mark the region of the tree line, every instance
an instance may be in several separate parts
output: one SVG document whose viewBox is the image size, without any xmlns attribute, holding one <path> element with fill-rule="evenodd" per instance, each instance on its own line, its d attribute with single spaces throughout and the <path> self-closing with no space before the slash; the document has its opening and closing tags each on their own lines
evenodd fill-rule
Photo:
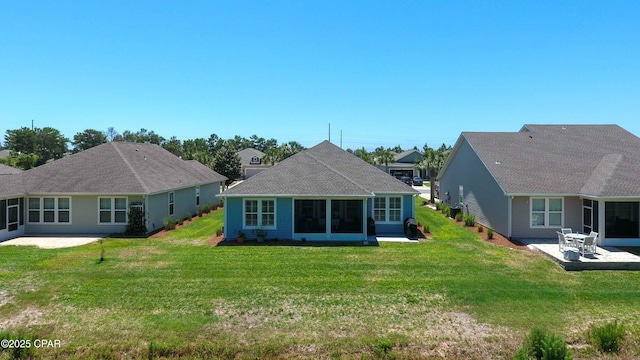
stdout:
<svg viewBox="0 0 640 360">
<path fill-rule="evenodd" d="M 52 127 L 36 128 L 23 127 L 18 129 L 6 130 L 4 148 L 11 150 L 11 156 L 0 159 L 0 163 L 26 170 L 60 158 L 70 153 L 76 153 L 112 141 L 119 141 L 156 144 L 184 160 L 197 160 L 230 179 L 235 179 L 241 176 L 240 160 L 237 152 L 246 148 L 254 148 L 265 153 L 264 162 L 274 164 L 306 149 L 301 144 L 295 141 L 279 144 L 275 138 L 267 139 L 254 135 L 247 138 L 237 135 L 226 140 L 213 133 L 207 138 L 198 138 L 181 141 L 174 136 L 167 139 L 151 130 L 143 128 L 135 132 L 127 130 L 121 133 L 110 127 L 104 131 L 89 129 L 77 133 L 69 140 L 58 130 Z M 427 172 L 432 180 L 444 162 L 451 148 L 443 144 L 436 150 L 425 144 L 421 152 L 423 156 L 416 167 Z M 381 146 L 370 152 L 363 147 L 355 150 L 349 149 L 345 150 L 371 164 L 387 165 L 394 161 L 394 153 L 404 152 L 399 145 L 392 148 L 385 148 Z"/>
</svg>

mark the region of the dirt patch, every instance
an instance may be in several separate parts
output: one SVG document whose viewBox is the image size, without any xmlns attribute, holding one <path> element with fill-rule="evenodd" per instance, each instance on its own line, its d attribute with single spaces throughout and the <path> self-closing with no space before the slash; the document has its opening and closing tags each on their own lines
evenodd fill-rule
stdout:
<svg viewBox="0 0 640 360">
<path fill-rule="evenodd" d="M 0 329 L 5 329 L 15 327 L 27 327 L 40 324 L 40 319 L 42 316 L 42 312 L 38 308 L 31 306 L 14 316 L 4 320 L 0 321 Z"/>
</svg>

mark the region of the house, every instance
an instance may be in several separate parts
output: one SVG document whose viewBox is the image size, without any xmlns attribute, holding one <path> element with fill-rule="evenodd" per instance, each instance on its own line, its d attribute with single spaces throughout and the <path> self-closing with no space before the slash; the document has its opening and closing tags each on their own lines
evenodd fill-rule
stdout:
<svg viewBox="0 0 640 360">
<path fill-rule="evenodd" d="M 226 238 L 236 238 L 239 232 L 244 232 L 249 238 L 254 229 L 267 230 L 267 238 L 306 240 L 335 240 L 358 241 L 367 239 L 368 217 L 375 219 L 375 229 L 378 234 L 403 234 L 405 219 L 414 216 L 414 197 L 418 192 L 400 181 L 325 140 L 318 145 L 292 156 L 218 195 L 225 200 L 224 226 Z"/>
<path fill-rule="evenodd" d="M 260 172 L 270 167 L 270 165 L 263 162 L 263 158 L 265 157 L 265 153 L 256 149 L 252 148 L 247 148 L 238 152 L 241 162 L 241 169 L 243 178 L 247 179 Z"/>
<path fill-rule="evenodd" d="M 190 214 L 196 214 L 198 205 L 214 203 L 226 178 L 196 161 L 184 161 L 157 145 L 120 142 L 109 142 L 17 174 L 2 176 L 0 186 L 0 241 L 27 234 L 107 234 L 124 232 L 130 209 L 135 208 L 143 211 L 147 229 L 152 231 L 162 228 L 167 217 L 182 218 Z"/>
<path fill-rule="evenodd" d="M 417 168 L 417 164 L 422 158 L 422 154 L 416 148 L 399 153 L 393 153 L 394 161 L 386 165 L 384 164 L 378 164 L 375 166 L 384 171 L 388 171 L 393 176 L 399 177 L 402 176 L 407 176 L 411 177 L 425 175 Z"/>
<path fill-rule="evenodd" d="M 539 238 L 556 238 L 556 231 L 563 227 L 570 227 L 575 231 L 588 233 L 594 231 L 599 233 L 599 245 L 622 246 L 640 246 L 640 138 L 616 125 L 526 125 L 518 132 L 463 132 L 439 173 L 441 200 L 453 205 L 463 202 L 463 208 L 475 216 L 477 221 L 510 238 L 516 239 Z"/>
<path fill-rule="evenodd" d="M 0 158 L 10 157 L 9 156 L 11 155 L 11 151 L 6 149 L 4 150 L 0 150 Z"/>
</svg>

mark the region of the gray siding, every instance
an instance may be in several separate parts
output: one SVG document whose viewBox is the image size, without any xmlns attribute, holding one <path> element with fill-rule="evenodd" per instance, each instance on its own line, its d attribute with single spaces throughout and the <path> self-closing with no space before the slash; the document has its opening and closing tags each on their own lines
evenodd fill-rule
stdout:
<svg viewBox="0 0 640 360">
<path fill-rule="evenodd" d="M 85 195 L 87 196 L 71 196 L 71 223 L 67 224 L 54 224 L 32 223 L 26 223 L 26 234 L 108 234 L 125 232 L 126 224 L 99 224 L 98 205 L 100 197 L 113 197 L 107 196 Z M 129 206 L 134 201 L 144 202 L 142 196 L 134 196 L 118 195 L 115 197 L 127 197 Z M 28 220 L 28 208 L 25 215 Z"/>
<path fill-rule="evenodd" d="M 453 156 L 447 169 L 440 179 L 440 197 L 442 201 L 446 201 L 446 191 L 451 195 L 450 205 L 458 204 L 459 194 L 459 185 L 463 186 L 465 204 L 468 211 L 476 217 L 476 221 L 493 229 L 500 234 L 508 235 L 508 199 L 499 185 L 466 140 L 463 140 Z"/>
<path fill-rule="evenodd" d="M 557 238 L 556 232 L 560 228 L 532 228 L 530 225 L 530 197 L 526 196 L 517 196 L 512 201 L 512 224 L 513 229 L 512 237 L 516 239 L 538 238 L 542 239 L 547 238 Z M 569 227 L 578 232 L 582 232 L 582 200 L 578 197 L 564 197 L 564 222 L 563 227 Z"/>
</svg>

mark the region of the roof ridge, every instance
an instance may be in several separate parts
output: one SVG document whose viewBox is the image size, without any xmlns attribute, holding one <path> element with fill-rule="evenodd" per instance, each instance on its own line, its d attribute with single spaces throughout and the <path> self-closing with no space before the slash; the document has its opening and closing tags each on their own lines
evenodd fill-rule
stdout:
<svg viewBox="0 0 640 360">
<path fill-rule="evenodd" d="M 138 183 L 142 186 L 146 193 L 150 193 L 150 189 L 148 188 L 146 184 L 139 175 L 135 169 L 130 163 L 119 148 L 112 142 L 111 141 L 112 146 L 117 152 L 131 172 L 135 178 Z"/>
<path fill-rule="evenodd" d="M 324 166 L 342 177 L 348 181 L 366 192 L 370 192 L 373 196 L 375 194 L 370 190 L 357 183 L 339 171 L 323 161 L 319 159 L 307 150 L 305 153 Z"/>
</svg>

